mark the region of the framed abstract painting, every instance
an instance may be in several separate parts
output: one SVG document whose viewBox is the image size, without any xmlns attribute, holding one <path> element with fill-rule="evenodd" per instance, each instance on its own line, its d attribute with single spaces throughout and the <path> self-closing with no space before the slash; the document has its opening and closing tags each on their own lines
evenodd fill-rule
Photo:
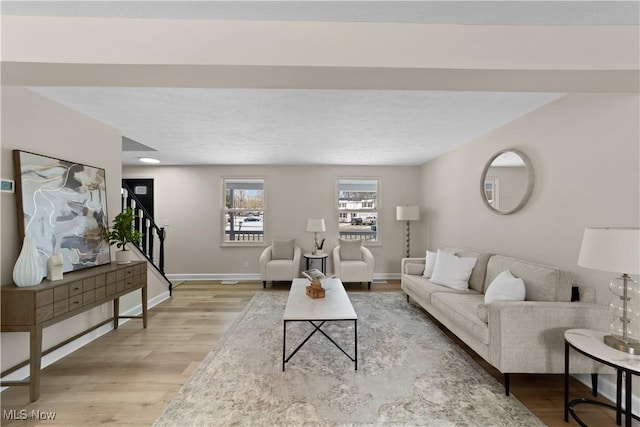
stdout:
<svg viewBox="0 0 640 427">
<path fill-rule="evenodd" d="M 14 160 L 18 214 L 18 226 L 20 237 L 31 236 L 35 241 L 39 253 L 45 266 L 48 258 L 55 253 L 61 253 L 63 260 L 63 272 L 78 270 L 111 262 L 108 242 L 103 239 L 103 233 L 108 226 L 106 192 L 105 169 L 18 150 L 13 150 Z"/>
</svg>

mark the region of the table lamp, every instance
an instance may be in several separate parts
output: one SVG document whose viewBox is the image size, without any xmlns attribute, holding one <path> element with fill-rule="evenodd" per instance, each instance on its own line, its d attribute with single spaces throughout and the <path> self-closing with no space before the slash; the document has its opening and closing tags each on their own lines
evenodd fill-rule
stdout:
<svg viewBox="0 0 640 427">
<path fill-rule="evenodd" d="M 637 297 L 640 291 L 637 281 L 631 279 L 630 274 L 640 274 L 640 228 L 586 228 L 584 234 L 578 261 L 578 265 L 583 267 L 610 272 L 621 273 L 623 275 L 615 279 L 609 284 L 609 289 L 615 296 L 609 306 L 613 313 L 614 317 L 610 330 L 613 334 L 604 336 L 604 343 L 618 350 L 633 354 L 640 354 L 640 342 L 629 335 L 637 336 L 640 331 L 630 330 L 630 321 L 637 320 L 640 315 L 639 311 L 633 308 L 631 302 L 633 297 Z"/>
<path fill-rule="evenodd" d="M 317 234 L 320 232 L 325 232 L 326 230 L 325 226 L 325 222 L 323 218 L 309 218 L 307 223 L 306 232 L 314 232 L 314 245 L 312 253 L 315 255 L 318 253 L 318 249 L 321 249 L 318 244 L 318 239 Z"/>
<path fill-rule="evenodd" d="M 419 220 L 419 206 L 410 206 L 396 206 L 396 219 L 406 221 L 406 257 L 409 258 L 410 256 L 410 221 Z"/>
</svg>

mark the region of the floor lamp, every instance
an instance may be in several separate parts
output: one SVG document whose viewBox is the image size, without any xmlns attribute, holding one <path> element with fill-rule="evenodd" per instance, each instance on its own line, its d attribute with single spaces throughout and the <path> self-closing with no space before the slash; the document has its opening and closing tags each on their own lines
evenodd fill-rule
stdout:
<svg viewBox="0 0 640 427">
<path fill-rule="evenodd" d="M 410 256 L 410 221 L 419 220 L 419 206 L 396 206 L 396 219 L 402 221 L 406 221 L 406 257 L 409 258 Z"/>
<path fill-rule="evenodd" d="M 614 295 L 609 306 L 613 313 L 614 317 L 610 330 L 611 334 L 604 337 L 605 344 L 618 350 L 633 354 L 640 354 L 640 343 L 637 339 L 640 333 L 637 321 L 640 314 L 637 308 L 632 305 L 632 298 L 637 298 L 640 290 L 637 282 L 631 278 L 629 274 L 640 274 L 640 228 L 587 228 L 584 232 L 578 263 L 582 267 L 616 273 L 622 273 L 622 275 L 610 283 L 609 288 Z M 630 328 L 632 321 L 636 321 L 633 329 Z"/>
</svg>

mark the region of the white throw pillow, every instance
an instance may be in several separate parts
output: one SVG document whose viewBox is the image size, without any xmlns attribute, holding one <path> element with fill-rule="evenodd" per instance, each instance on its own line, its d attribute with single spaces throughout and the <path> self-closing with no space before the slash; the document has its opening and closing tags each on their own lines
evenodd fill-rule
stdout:
<svg viewBox="0 0 640 427">
<path fill-rule="evenodd" d="M 439 249 L 437 255 L 433 273 L 430 280 L 433 283 L 459 290 L 464 290 L 468 289 L 468 280 L 477 261 L 477 258 L 469 257 L 458 257 L 452 254 Z"/>
<path fill-rule="evenodd" d="M 524 282 L 522 279 L 514 277 L 510 271 L 506 270 L 497 275 L 486 290 L 484 300 L 486 305 L 494 301 L 524 301 L 526 292 Z"/>
<path fill-rule="evenodd" d="M 428 280 L 432 276 L 436 261 L 437 257 L 437 253 L 436 252 L 426 251 L 426 257 L 425 266 L 424 268 L 423 277 L 426 277 Z"/>
</svg>

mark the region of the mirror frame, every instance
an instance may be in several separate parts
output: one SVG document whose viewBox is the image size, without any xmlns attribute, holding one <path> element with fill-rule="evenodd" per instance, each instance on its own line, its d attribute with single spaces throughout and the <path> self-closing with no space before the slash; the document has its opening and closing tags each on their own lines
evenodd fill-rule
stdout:
<svg viewBox="0 0 640 427">
<path fill-rule="evenodd" d="M 485 165 L 481 174 L 480 185 L 481 197 L 484 204 L 493 212 L 502 215 L 512 214 L 520 210 L 528 201 L 534 188 L 534 178 L 535 178 L 532 164 L 528 156 L 519 150 L 509 148 L 511 149 L 505 149 L 498 152 L 491 157 Z M 507 211 L 501 211 L 492 206 L 485 197 L 485 182 L 487 173 L 494 160 L 501 155 L 508 152 L 512 152 L 518 155 L 523 160 L 527 174 L 527 186 L 523 195 L 519 203 L 513 208 Z"/>
</svg>

